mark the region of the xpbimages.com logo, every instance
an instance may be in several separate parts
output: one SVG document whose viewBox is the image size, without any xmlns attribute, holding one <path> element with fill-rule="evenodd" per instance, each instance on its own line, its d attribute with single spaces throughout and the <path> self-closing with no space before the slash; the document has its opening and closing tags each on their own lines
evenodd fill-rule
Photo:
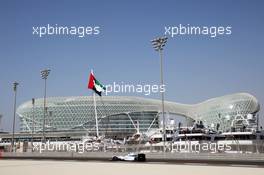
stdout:
<svg viewBox="0 0 264 175">
<path fill-rule="evenodd" d="M 180 141 L 172 144 L 172 152 L 185 152 L 192 153 L 192 152 L 196 153 L 205 152 L 209 152 L 213 153 L 222 152 L 231 151 L 232 147 L 229 144 L 225 143 L 212 143 L 208 142 L 202 143 L 194 142 L 184 141 Z"/>
<path fill-rule="evenodd" d="M 164 35 L 169 36 L 172 38 L 178 36 L 188 35 L 203 36 L 208 36 L 211 38 L 216 38 L 222 36 L 227 36 L 232 34 L 232 26 L 201 26 L 186 24 L 188 25 L 178 24 L 180 25 L 166 26 L 164 28 L 165 30 Z"/>
<path fill-rule="evenodd" d="M 166 89 L 165 88 L 165 84 L 160 85 L 152 84 L 154 85 L 146 84 L 135 84 L 137 85 L 132 84 L 128 84 L 123 82 L 119 83 L 113 82 L 112 84 L 104 85 L 98 80 L 95 77 L 93 73 L 94 72 L 91 72 L 89 77 L 88 88 L 94 90 L 97 94 L 101 96 L 102 92 L 105 92 L 105 95 L 108 95 L 112 93 L 140 93 L 146 95 L 150 95 L 153 93 L 164 93 Z"/>
<path fill-rule="evenodd" d="M 33 151 L 36 152 L 43 153 L 41 152 L 49 151 L 53 152 L 56 151 L 60 152 L 61 151 L 83 153 L 87 151 L 99 151 L 100 145 L 99 143 L 78 142 L 57 142 L 52 142 L 48 141 L 45 143 L 37 142 L 33 143 Z"/>
<path fill-rule="evenodd" d="M 32 29 L 32 35 L 40 37 L 40 38 L 46 36 L 53 36 L 57 35 L 68 36 L 75 36 L 81 38 L 85 37 L 89 35 L 99 35 L 100 33 L 100 27 L 98 26 L 60 26 L 56 24 L 54 25 L 46 24 L 48 25 L 40 26 L 33 26 Z"/>
<path fill-rule="evenodd" d="M 135 84 L 137 85 L 131 84 L 127 84 L 123 82 L 119 83 L 114 82 L 111 84 L 106 85 L 104 89 L 105 95 L 110 95 L 113 93 L 139 93 L 147 96 L 152 94 L 161 93 L 165 92 L 166 91 L 165 87 L 167 86 L 163 85 L 159 85 L 153 84 L 154 85 L 146 84 Z"/>
</svg>

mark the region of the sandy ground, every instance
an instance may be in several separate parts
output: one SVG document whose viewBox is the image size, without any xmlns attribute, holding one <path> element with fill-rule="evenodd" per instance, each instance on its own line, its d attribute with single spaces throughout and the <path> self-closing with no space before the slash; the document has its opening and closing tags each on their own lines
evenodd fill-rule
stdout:
<svg viewBox="0 0 264 175">
<path fill-rule="evenodd" d="M 111 174 L 118 175 L 141 175 L 145 174 L 158 175 L 180 174 L 189 175 L 208 175 L 206 174 L 215 175 L 247 175 L 251 174 L 258 175 L 264 175 L 264 168 L 254 167 L 250 166 L 246 167 L 234 166 L 212 166 L 192 164 L 187 164 L 181 165 L 177 164 L 155 163 L 141 163 L 119 162 L 95 162 L 73 161 L 61 161 L 19 160 L 0 160 L 0 175 L 38 175 L 74 175 L 78 174 L 111 175 Z"/>
</svg>

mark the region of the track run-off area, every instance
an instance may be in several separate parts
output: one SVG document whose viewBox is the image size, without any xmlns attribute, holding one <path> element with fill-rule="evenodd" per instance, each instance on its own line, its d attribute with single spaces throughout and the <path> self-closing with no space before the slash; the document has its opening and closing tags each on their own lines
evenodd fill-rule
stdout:
<svg viewBox="0 0 264 175">
<path fill-rule="evenodd" d="M 0 160 L 0 174 L 16 175 L 20 174 L 33 175 L 37 174 L 40 175 L 61 175 L 59 174 L 68 175 L 82 174 L 97 175 L 128 175 L 143 174 L 160 175 L 164 174 L 168 175 L 172 174 L 197 175 L 225 175 L 229 174 L 236 175 L 247 175 L 251 174 L 258 175 L 264 175 L 264 168 L 262 167 L 251 165 L 245 165 L 241 166 L 232 164 L 223 166 L 219 165 L 210 165 L 205 163 L 201 164 L 190 163 L 176 164 L 161 162 L 150 163 L 118 162 L 113 162 L 85 161 L 63 160 Z"/>
</svg>

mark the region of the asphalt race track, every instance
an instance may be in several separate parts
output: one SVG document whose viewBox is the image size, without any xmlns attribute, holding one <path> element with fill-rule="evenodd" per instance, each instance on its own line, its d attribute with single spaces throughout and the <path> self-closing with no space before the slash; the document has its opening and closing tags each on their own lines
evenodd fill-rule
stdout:
<svg viewBox="0 0 264 175">
<path fill-rule="evenodd" d="M 197 175 L 213 175 L 226 175 L 230 174 L 235 175 L 247 175 L 251 174 L 258 175 L 264 175 L 264 168 L 262 167 L 252 165 L 246 166 L 248 165 L 238 166 L 240 165 L 219 166 L 215 166 L 203 164 L 193 164 L 187 163 L 183 164 L 159 163 L 158 162 L 152 163 L 144 163 L 122 162 L 107 162 L 85 161 L 75 161 L 69 160 L 65 161 L 51 160 L 0 160 L 0 175 L 20 175 L 24 174 L 29 175 L 61 175 L 59 174 L 68 175 L 82 174 L 107 175 L 130 175 L 141 174 L 161 175 L 166 173 L 166 175 L 172 174 Z"/>
</svg>

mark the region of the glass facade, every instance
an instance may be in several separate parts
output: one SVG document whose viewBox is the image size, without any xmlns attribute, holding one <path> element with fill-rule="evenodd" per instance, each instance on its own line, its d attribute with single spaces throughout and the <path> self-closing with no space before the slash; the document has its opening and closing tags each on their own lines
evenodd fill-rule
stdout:
<svg viewBox="0 0 264 175">
<path fill-rule="evenodd" d="M 98 119 L 99 130 L 100 132 L 117 133 L 135 133 L 137 126 L 138 121 L 140 131 L 147 131 L 151 124 L 151 128 L 158 128 L 158 117 L 160 101 L 159 100 L 155 100 L 133 97 L 113 97 L 108 96 L 104 97 L 96 97 L 96 107 Z M 53 97 L 47 98 L 46 121 L 45 131 L 58 131 L 81 130 L 86 130 L 89 132 L 95 132 L 95 111 L 93 97 L 87 96 L 81 97 Z M 20 117 L 20 130 L 23 132 L 31 132 L 34 126 L 34 132 L 42 131 L 44 114 L 43 105 L 43 99 L 36 99 L 34 107 L 30 101 L 27 102 L 18 107 L 17 112 Z"/>
<path fill-rule="evenodd" d="M 161 109 L 161 104 L 160 100 L 135 97 L 111 96 L 97 97 L 96 98 L 96 106 L 98 117 L 99 132 L 107 133 L 111 135 L 121 134 L 122 135 L 131 134 L 136 132 L 138 122 L 140 131 L 144 132 L 151 128 L 158 128 L 160 123 L 159 117 Z M 231 123 L 235 116 L 238 114 L 244 115 L 251 114 L 255 115 L 259 110 L 259 105 L 255 97 L 246 93 L 238 93 L 211 99 L 198 104 L 188 105 L 165 101 L 165 111 L 170 114 L 174 114 L 184 116 L 188 119 L 201 120 L 208 126 L 220 124 L 220 129 L 224 130 L 230 128 Z M 51 97 L 47 98 L 46 119 L 45 131 L 59 131 L 82 130 L 93 133 L 95 132 L 95 116 L 94 101 L 92 96 L 82 96 L 78 97 Z M 43 99 L 41 98 L 35 100 L 34 108 L 30 100 L 24 103 L 18 107 L 17 112 L 20 118 L 20 130 L 23 132 L 31 132 L 34 127 L 34 132 L 42 131 L 44 114 L 43 105 Z"/>
<path fill-rule="evenodd" d="M 198 120 L 202 120 L 208 127 L 214 126 L 214 129 L 218 123 L 219 125 L 219 130 L 226 131 L 230 130 L 232 123 L 232 121 L 234 121 L 236 117 L 240 116 L 242 118 L 248 119 L 248 114 L 252 114 L 252 119 L 256 119 L 256 115 L 255 114 L 260 110 L 260 106 L 256 98 L 253 96 L 247 93 L 236 93 L 238 94 L 233 94 L 215 98 L 206 101 L 198 104 L 194 105 L 192 110 L 190 110 L 188 116 L 192 116 Z"/>
</svg>

